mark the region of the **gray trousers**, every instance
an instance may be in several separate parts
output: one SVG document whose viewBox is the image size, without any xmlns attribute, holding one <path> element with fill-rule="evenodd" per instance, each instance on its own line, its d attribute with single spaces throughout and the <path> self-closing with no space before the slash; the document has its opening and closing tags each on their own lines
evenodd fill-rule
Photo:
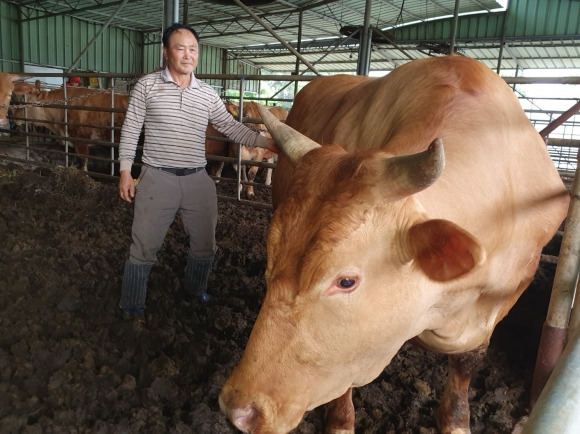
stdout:
<svg viewBox="0 0 580 434">
<path fill-rule="evenodd" d="M 140 180 L 136 187 L 134 217 L 132 229 L 133 244 L 131 245 L 129 261 L 134 264 L 143 265 L 154 264 L 157 259 L 157 254 L 163 243 L 168 229 L 174 220 L 176 213 L 179 212 L 186 232 L 189 236 L 189 255 L 195 258 L 212 258 L 216 251 L 215 232 L 217 221 L 217 197 L 215 183 L 204 169 L 200 171 L 186 176 L 177 176 L 149 166 L 143 166 L 140 176 Z"/>
</svg>

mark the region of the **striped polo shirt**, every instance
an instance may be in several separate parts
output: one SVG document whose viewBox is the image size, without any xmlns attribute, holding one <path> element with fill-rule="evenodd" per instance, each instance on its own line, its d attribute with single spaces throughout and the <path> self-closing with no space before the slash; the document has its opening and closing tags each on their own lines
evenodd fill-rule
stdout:
<svg viewBox="0 0 580 434">
<path fill-rule="evenodd" d="M 191 84 L 183 90 L 173 79 L 168 70 L 164 69 L 146 75 L 139 80 L 133 88 L 121 134 L 119 150 L 120 170 L 130 170 L 133 163 L 140 134 L 143 126 L 145 135 L 142 160 L 145 164 L 157 167 L 190 168 L 206 166 L 205 148 L 206 130 L 209 121 L 219 131 L 231 140 L 249 146 L 263 145 L 264 137 L 235 120 L 225 107 L 219 96 L 212 87 L 192 76 Z"/>
</svg>

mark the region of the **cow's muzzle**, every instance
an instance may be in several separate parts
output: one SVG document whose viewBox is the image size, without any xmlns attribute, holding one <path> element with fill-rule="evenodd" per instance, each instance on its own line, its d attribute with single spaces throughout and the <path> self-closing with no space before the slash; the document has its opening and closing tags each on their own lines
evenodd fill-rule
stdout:
<svg viewBox="0 0 580 434">
<path fill-rule="evenodd" d="M 257 433 L 258 426 L 262 425 L 262 416 L 260 411 L 256 407 L 256 406 L 250 403 L 243 405 L 238 405 L 234 404 L 236 392 L 230 387 L 226 385 L 222 390 L 219 396 L 219 404 L 221 409 L 236 428 L 245 433 Z"/>
<path fill-rule="evenodd" d="M 226 383 L 223 387 L 219 397 L 219 404 L 222 411 L 229 419 L 235 427 L 244 433 L 249 434 L 286 434 L 296 427 L 300 422 L 304 414 L 304 409 L 292 404 L 287 405 L 274 403 L 272 399 L 260 393 L 249 395 L 243 393 Z"/>
</svg>

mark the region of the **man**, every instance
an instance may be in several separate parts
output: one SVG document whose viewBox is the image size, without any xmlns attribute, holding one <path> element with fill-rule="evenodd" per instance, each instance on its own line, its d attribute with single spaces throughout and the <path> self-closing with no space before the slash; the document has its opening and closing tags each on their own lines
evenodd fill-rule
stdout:
<svg viewBox="0 0 580 434">
<path fill-rule="evenodd" d="M 78 87 L 81 83 L 81 78 L 77 76 L 71 76 L 73 77 L 69 77 L 68 81 L 66 82 L 66 86 L 69 87 Z"/>
<path fill-rule="evenodd" d="M 217 198 L 215 184 L 205 170 L 205 133 L 208 122 L 233 141 L 250 146 L 262 146 L 277 151 L 273 141 L 262 136 L 234 120 L 215 91 L 208 85 L 198 80 L 193 73 L 198 61 L 199 38 L 195 30 L 184 24 L 176 23 L 165 30 L 162 40 L 166 67 L 141 78 L 132 90 L 126 117 L 122 128 L 119 152 L 120 168 L 119 195 L 129 203 L 135 197 L 135 204 L 130 255 L 125 265 L 120 303 L 125 318 L 139 318 L 144 315 L 147 280 L 170 225 L 179 211 L 190 242 L 185 278 L 185 290 L 189 297 L 205 302 L 211 298 L 207 293 L 207 284 L 216 249 L 215 234 L 217 219 Z M 130 174 L 139 136 L 144 125 L 143 165 L 137 187 Z"/>
</svg>

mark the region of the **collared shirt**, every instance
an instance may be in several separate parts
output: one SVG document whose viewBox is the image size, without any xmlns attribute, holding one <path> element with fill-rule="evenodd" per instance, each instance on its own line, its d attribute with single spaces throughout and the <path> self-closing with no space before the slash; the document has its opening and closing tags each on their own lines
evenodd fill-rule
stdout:
<svg viewBox="0 0 580 434">
<path fill-rule="evenodd" d="M 206 166 L 205 148 L 206 130 L 209 121 L 219 131 L 231 140 L 249 146 L 260 145 L 264 138 L 237 121 L 233 117 L 226 109 L 219 96 L 211 86 L 195 78 L 193 72 L 190 85 L 183 89 L 173 80 L 168 70 L 164 69 L 146 75 L 137 82 L 132 90 L 124 123 L 122 129 L 119 150 L 120 170 L 129 170 L 134 160 L 139 137 L 144 126 L 143 163 L 157 167 L 166 167 L 187 168 Z"/>
</svg>

